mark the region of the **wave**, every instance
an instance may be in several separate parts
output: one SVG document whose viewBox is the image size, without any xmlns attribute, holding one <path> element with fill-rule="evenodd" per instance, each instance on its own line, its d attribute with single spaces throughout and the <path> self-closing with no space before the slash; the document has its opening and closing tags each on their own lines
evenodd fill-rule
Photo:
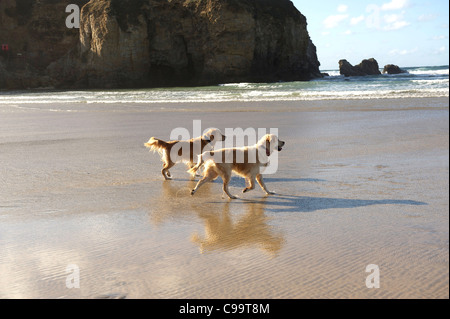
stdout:
<svg viewBox="0 0 450 319">
<path fill-rule="evenodd" d="M 144 104 L 167 103 L 187 103 L 194 102 L 198 103 L 205 102 L 225 102 L 242 101 L 246 102 L 251 101 L 285 101 L 308 100 L 327 100 L 334 99 L 338 100 L 347 99 L 371 99 L 394 98 L 413 98 L 436 97 L 449 97 L 449 92 L 445 89 L 406 89 L 404 90 L 376 90 L 342 91 L 338 92 L 334 91 L 324 91 L 314 92 L 310 91 L 300 92 L 279 92 L 249 91 L 251 92 L 229 95 L 218 95 L 214 94 L 206 95 L 186 95 L 177 98 L 173 97 L 161 97 L 157 98 L 148 96 L 142 96 L 139 98 L 134 98 L 86 99 L 82 98 L 78 99 L 71 98 L 66 100 L 47 98 L 25 99 L 27 100 L 15 99 L 6 101 L 0 99 L 0 104 L 14 105 L 19 104 L 92 104 L 96 103 L 101 104 Z"/>
<path fill-rule="evenodd" d="M 337 70 L 328 70 L 329 76 L 308 82 L 245 83 L 231 83 L 207 87 L 150 89 L 120 90 L 38 91 L 0 92 L 0 105 L 35 104 L 91 104 L 95 103 L 106 104 L 124 104 L 128 103 L 143 104 L 167 103 L 208 102 L 250 101 L 284 101 L 307 100 L 399 98 L 444 97 L 449 97 L 449 77 L 448 66 L 442 67 L 425 67 L 407 68 L 409 74 L 357 77 L 346 78 L 339 74 Z"/>
</svg>

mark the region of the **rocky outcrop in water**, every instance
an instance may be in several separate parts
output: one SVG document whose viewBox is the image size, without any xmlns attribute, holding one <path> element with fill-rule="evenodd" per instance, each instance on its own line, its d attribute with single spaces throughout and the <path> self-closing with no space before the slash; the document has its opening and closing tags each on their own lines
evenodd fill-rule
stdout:
<svg viewBox="0 0 450 319">
<path fill-rule="evenodd" d="M 402 69 L 398 66 L 393 64 L 387 64 L 389 65 L 385 65 L 382 73 L 385 74 L 395 74 L 408 73 L 407 71 Z"/>
<path fill-rule="evenodd" d="M 379 69 L 378 62 L 373 58 L 368 59 L 364 59 L 359 65 L 352 66 L 347 60 L 343 59 L 339 61 L 339 66 L 340 74 L 346 76 L 346 77 L 353 76 L 379 75 L 381 73 Z"/>
<path fill-rule="evenodd" d="M 11 51 L 1 56 L 4 73 L 0 77 L 0 86 L 9 88 L 47 86 L 74 88 L 103 88 L 205 85 L 232 82 L 262 82 L 306 80 L 321 76 L 315 47 L 308 34 L 306 19 L 288 0 L 109 0 L 71 1 L 82 6 L 79 30 L 66 28 L 65 23 L 67 2 L 58 0 L 3 0 L 0 4 L 0 42 L 7 40 Z M 22 82 L 16 81 L 20 74 Z M 36 77 L 38 81 L 29 81 Z"/>
</svg>

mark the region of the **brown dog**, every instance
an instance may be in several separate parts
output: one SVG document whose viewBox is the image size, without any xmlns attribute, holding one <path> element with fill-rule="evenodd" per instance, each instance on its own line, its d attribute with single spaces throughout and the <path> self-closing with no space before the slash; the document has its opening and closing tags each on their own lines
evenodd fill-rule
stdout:
<svg viewBox="0 0 450 319">
<path fill-rule="evenodd" d="M 223 179 L 223 190 L 231 200 L 237 198 L 229 193 L 228 186 L 233 171 L 246 179 L 247 186 L 243 191 L 244 193 L 255 188 L 255 179 L 267 195 L 275 193 L 269 191 L 265 185 L 259 167 L 268 165 L 268 159 L 274 150 L 281 151 L 286 142 L 280 141 L 275 134 L 267 134 L 259 140 L 257 144 L 249 147 L 235 148 L 226 148 L 202 153 L 199 157 L 197 164 L 188 171 L 188 172 L 194 175 L 203 164 L 205 167 L 203 177 L 191 192 L 191 195 L 194 195 L 198 188 L 207 182 L 214 180 L 219 176 Z"/>
<path fill-rule="evenodd" d="M 171 179 L 171 175 L 169 169 L 174 166 L 178 162 L 186 162 L 189 168 L 194 167 L 194 159 L 197 159 L 199 154 L 205 151 L 213 149 L 214 145 L 217 141 L 224 141 L 225 137 L 219 129 L 209 129 L 206 133 L 199 137 L 188 140 L 163 141 L 154 137 L 151 137 L 148 142 L 144 144 L 146 147 L 153 151 L 157 151 L 160 153 L 163 164 L 163 168 L 161 172 L 165 179 L 167 180 Z"/>
</svg>

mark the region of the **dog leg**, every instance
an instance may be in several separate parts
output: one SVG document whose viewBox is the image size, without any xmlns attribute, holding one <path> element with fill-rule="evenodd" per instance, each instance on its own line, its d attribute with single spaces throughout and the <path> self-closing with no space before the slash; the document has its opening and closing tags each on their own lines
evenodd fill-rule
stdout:
<svg viewBox="0 0 450 319">
<path fill-rule="evenodd" d="M 168 150 L 164 150 L 162 158 L 163 162 L 163 168 L 161 171 L 162 175 L 164 176 L 165 180 L 169 180 L 171 179 L 171 175 L 169 169 L 175 165 L 170 159 L 169 154 L 167 151 Z"/>
<path fill-rule="evenodd" d="M 231 178 L 231 176 L 225 175 L 226 176 L 221 176 L 223 180 L 223 190 L 227 195 L 230 199 L 237 199 L 237 197 L 233 195 L 230 194 L 228 189 L 228 185 Z"/>
<path fill-rule="evenodd" d="M 194 163 L 190 162 L 187 162 L 188 171 L 194 167 Z M 196 176 L 197 178 L 198 176 L 199 175 L 195 174 L 196 175 L 190 174 L 190 180 L 194 180 Z"/>
<path fill-rule="evenodd" d="M 206 176 L 204 177 L 200 180 L 198 182 L 194 188 L 194 189 L 191 190 L 191 196 L 193 196 L 198 189 L 205 183 L 208 182 L 208 177 Z"/>
<path fill-rule="evenodd" d="M 165 180 L 170 180 L 172 179 L 171 176 L 169 169 L 170 168 L 174 166 L 174 164 L 172 163 L 164 163 L 163 168 L 161 171 L 162 175 L 164 176 Z"/>
<path fill-rule="evenodd" d="M 246 181 L 248 185 L 242 192 L 245 193 L 249 191 L 254 189 L 255 187 L 255 181 L 253 177 L 252 178 L 246 179 Z"/>
<path fill-rule="evenodd" d="M 168 171 L 165 167 L 161 170 L 161 174 L 163 174 L 165 180 L 167 181 L 172 179 L 172 178 L 170 174 L 169 169 Z"/>
<path fill-rule="evenodd" d="M 201 177 L 202 176 L 198 171 L 194 174 L 191 174 L 191 180 L 194 180 L 196 176 L 197 177 Z M 187 164 L 188 168 L 188 171 L 192 169 L 195 165 L 193 162 L 188 162 Z"/>
<path fill-rule="evenodd" d="M 213 180 L 218 177 L 218 175 L 214 170 L 210 169 L 206 171 L 205 170 L 205 174 L 203 178 L 196 184 L 195 188 L 191 190 L 191 195 L 194 195 L 197 190 L 205 183 Z"/>
<path fill-rule="evenodd" d="M 261 174 L 257 174 L 259 175 L 256 175 L 256 179 L 261 188 L 262 188 L 267 195 L 272 195 L 276 193 L 274 192 L 270 192 L 267 188 L 264 182 Z"/>
</svg>

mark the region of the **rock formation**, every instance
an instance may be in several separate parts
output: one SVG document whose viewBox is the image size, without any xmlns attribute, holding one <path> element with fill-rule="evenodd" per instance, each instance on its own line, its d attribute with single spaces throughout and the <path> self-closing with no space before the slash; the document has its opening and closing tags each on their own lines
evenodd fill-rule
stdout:
<svg viewBox="0 0 450 319">
<path fill-rule="evenodd" d="M 382 73 L 385 74 L 385 73 L 390 74 L 395 74 L 408 73 L 407 71 L 402 69 L 398 66 L 393 64 L 387 64 L 389 65 L 385 65 Z"/>
<path fill-rule="evenodd" d="M 341 59 L 343 60 L 339 60 L 339 68 L 340 74 L 346 76 L 346 77 L 353 76 L 361 76 L 366 75 L 361 72 L 361 71 L 357 69 L 352 65 L 345 59 Z"/>
<path fill-rule="evenodd" d="M 78 42 L 78 29 L 68 29 L 65 24 L 66 14 L 65 9 L 69 1 L 53 0 L 42 0 L 38 1 L 28 0 L 0 0 L 0 43 L 8 45 L 8 51 L 0 50 L 0 59 L 4 69 L 0 74 L 0 88 L 9 88 L 13 89 L 51 86 L 55 84 L 50 78 L 46 69 L 50 63 L 61 58 L 72 48 L 76 47 Z M 71 4 L 84 5 L 89 0 L 70 0 Z"/>
<path fill-rule="evenodd" d="M 306 80 L 321 76 L 315 47 L 308 35 L 306 19 L 288 0 L 90 0 L 69 1 L 81 6 L 80 30 L 67 29 L 65 25 L 67 0 L 1 0 L 0 5 L 0 42 L 7 41 L 11 49 L 7 54 L 3 53 L 0 69 L 6 71 L 0 77 L 0 86 L 11 88 L 45 86 L 76 88 L 103 88 L 207 85 L 231 82 L 262 82 Z M 22 84 L 10 82 L 22 72 Z M 37 78 L 33 82 L 26 79 Z"/>
<path fill-rule="evenodd" d="M 360 64 L 353 66 L 345 59 L 339 61 L 339 66 L 340 74 L 346 76 L 346 77 L 353 76 L 377 75 L 381 74 L 379 69 L 378 62 L 373 58 L 368 59 L 364 59 Z"/>
</svg>

